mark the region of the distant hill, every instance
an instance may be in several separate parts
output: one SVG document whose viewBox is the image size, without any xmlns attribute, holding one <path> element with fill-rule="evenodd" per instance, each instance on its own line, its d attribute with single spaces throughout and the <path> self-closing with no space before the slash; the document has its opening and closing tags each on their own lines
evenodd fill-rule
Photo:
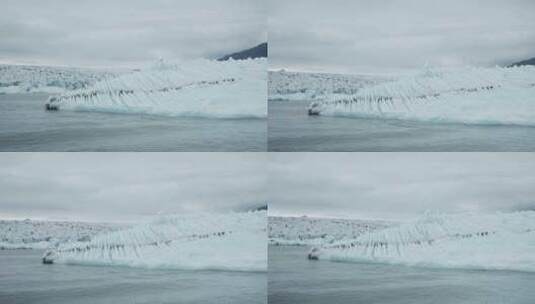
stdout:
<svg viewBox="0 0 535 304">
<path fill-rule="evenodd" d="M 246 204 L 236 208 L 232 210 L 234 211 L 241 212 L 260 211 L 267 211 L 268 209 L 268 204 L 266 203 L 254 203 L 252 204 Z"/>
<path fill-rule="evenodd" d="M 535 57 L 533 58 L 517 62 L 510 65 L 508 67 L 518 66 L 531 65 L 535 65 Z"/>
<path fill-rule="evenodd" d="M 260 206 L 253 210 L 256 211 L 265 211 L 263 210 L 267 211 L 268 209 L 268 205 L 266 204 L 261 206 Z"/>
<path fill-rule="evenodd" d="M 264 58 L 268 56 L 268 46 L 266 42 L 252 48 L 244 50 L 224 56 L 216 60 L 220 61 L 224 61 L 229 60 L 231 57 L 235 60 L 242 60 L 252 58 L 250 59 L 259 58 Z"/>
</svg>

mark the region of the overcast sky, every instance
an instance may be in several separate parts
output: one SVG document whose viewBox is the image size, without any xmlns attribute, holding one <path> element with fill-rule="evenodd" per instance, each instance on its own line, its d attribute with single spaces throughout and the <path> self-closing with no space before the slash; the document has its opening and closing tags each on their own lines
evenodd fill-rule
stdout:
<svg viewBox="0 0 535 304">
<path fill-rule="evenodd" d="M 447 213 L 508 211 L 519 210 L 535 210 L 535 153 L 525 154 L 519 153 L 355 153 L 271 153 L 270 157 L 269 170 L 269 215 L 336 217 L 355 218 L 408 219 L 417 216 L 426 211 L 435 211 Z"/>
<path fill-rule="evenodd" d="M 0 153 L 0 218 L 70 219 L 96 221 L 126 221 L 139 219 L 159 213 L 216 212 L 233 210 L 238 211 L 260 206 L 265 202 L 265 154 L 256 153 Z"/>
<path fill-rule="evenodd" d="M 192 1 L 158 0 L 149 1 L 145 0 L 112 1 L 106 0 L 47 0 L 46 2 L 37 0 L 4 0 L 1 5 L 0 16 L 0 63 L 112 67 L 126 67 L 139 66 L 158 58 L 187 59 L 201 57 L 211 58 L 253 46 L 266 40 L 267 30 L 266 26 L 267 20 L 265 0 L 198 0 Z"/>
<path fill-rule="evenodd" d="M 431 66 L 459 67 L 468 65 L 483 66 L 492 66 L 535 57 L 535 1 L 529 0 L 390 0 L 291 0 L 270 0 L 268 10 L 269 17 L 270 69 L 288 68 L 294 70 L 351 73 L 387 73 L 422 67 L 427 63 Z"/>
</svg>

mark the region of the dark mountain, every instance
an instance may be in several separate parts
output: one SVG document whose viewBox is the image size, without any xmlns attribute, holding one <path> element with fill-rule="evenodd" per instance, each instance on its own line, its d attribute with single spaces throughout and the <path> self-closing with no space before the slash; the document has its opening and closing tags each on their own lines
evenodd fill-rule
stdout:
<svg viewBox="0 0 535 304">
<path fill-rule="evenodd" d="M 263 211 L 263 210 L 267 211 L 268 209 L 268 205 L 266 204 L 261 206 L 260 206 L 253 210 L 256 211 Z"/>
<path fill-rule="evenodd" d="M 268 47 L 267 43 L 263 43 L 259 45 L 249 49 L 244 50 L 224 56 L 216 60 L 221 61 L 225 61 L 230 59 L 231 57 L 235 60 L 242 60 L 252 58 L 252 59 L 257 58 L 264 58 L 268 56 Z"/>
<path fill-rule="evenodd" d="M 510 65 L 508 67 L 518 66 L 531 65 L 535 65 L 535 57 L 533 58 L 517 62 Z"/>
<path fill-rule="evenodd" d="M 234 211 L 241 212 L 260 211 L 267 211 L 268 209 L 268 204 L 266 203 L 254 203 L 252 204 L 247 204 L 234 209 L 232 210 Z"/>
</svg>

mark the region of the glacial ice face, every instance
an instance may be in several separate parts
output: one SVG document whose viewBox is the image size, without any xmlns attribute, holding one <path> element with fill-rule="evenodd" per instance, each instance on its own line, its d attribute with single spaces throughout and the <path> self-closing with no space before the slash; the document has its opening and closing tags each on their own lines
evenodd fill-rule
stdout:
<svg viewBox="0 0 535 304">
<path fill-rule="evenodd" d="M 267 116 L 267 107 L 266 103 L 267 95 L 266 81 L 267 75 L 267 59 L 256 59 L 255 60 L 227 61 L 222 62 L 205 60 L 199 60 L 177 64 L 166 64 L 162 62 L 152 68 L 127 74 L 114 78 L 105 79 L 86 89 L 78 90 L 49 98 L 49 103 L 57 106 L 62 110 L 98 111 L 105 112 L 149 114 L 172 116 L 210 117 L 223 118 L 263 118 Z"/>
<path fill-rule="evenodd" d="M 345 240 L 331 245 L 318 248 L 311 254 L 313 258 L 347 262 L 366 262 L 401 264 L 415 266 L 479 269 L 493 269 L 527 271 L 535 271 L 535 212 L 530 211 L 522 212 L 488 214 L 486 215 L 449 215 L 427 214 L 418 220 L 382 230 L 368 233 L 351 240 Z"/>
<path fill-rule="evenodd" d="M 66 91 L 85 88 L 107 77 L 111 77 L 117 74 L 116 72 L 75 68 L 37 66 L 6 65 L 0 65 L 0 94 L 40 93 L 60 94 Z"/>
<path fill-rule="evenodd" d="M 235 271 L 267 271 L 266 211 L 258 212 L 219 214 L 201 214 L 185 216 L 176 215 L 160 217 L 153 221 L 145 224 L 141 224 L 128 229 L 97 235 L 89 242 L 75 242 L 65 243 L 52 250 L 45 252 L 45 257 L 52 257 L 54 263 L 140 267 L 155 268 L 228 270 Z"/>
<path fill-rule="evenodd" d="M 28 220 L 0 220 L 0 250 L 5 249 L 46 249 L 60 243 L 72 241 L 87 242 L 95 235 L 99 233 L 112 231 L 125 227 L 115 224 L 76 222 L 58 221 L 46 221 Z"/>
<path fill-rule="evenodd" d="M 356 75 L 331 74 L 325 73 L 313 73 L 291 72 L 283 71 L 270 71 L 268 79 L 269 82 L 268 89 L 269 100 L 286 101 L 294 101 L 331 100 L 334 98 L 344 98 L 357 92 L 364 87 L 374 85 L 388 80 L 389 78 L 382 76 Z"/>
<path fill-rule="evenodd" d="M 276 245 L 313 246 L 318 246 L 330 244 L 346 239 L 352 239 L 357 237 L 362 234 L 378 229 L 382 229 L 391 224 L 384 221 L 358 220 L 352 219 L 335 219 L 321 218 L 299 217 L 270 217 L 268 218 L 269 226 L 268 234 L 270 244 Z"/>
<path fill-rule="evenodd" d="M 311 111 L 321 115 L 343 116 L 367 118 L 379 118 L 413 120 L 435 122 L 463 123 L 474 124 L 494 124 L 535 125 L 535 67 L 524 66 L 509 68 L 469 68 L 450 70 L 436 70 L 428 69 L 415 75 L 401 77 L 397 80 L 363 88 L 353 95 L 342 98 L 332 97 L 329 101 L 317 102 L 310 106 Z"/>
</svg>

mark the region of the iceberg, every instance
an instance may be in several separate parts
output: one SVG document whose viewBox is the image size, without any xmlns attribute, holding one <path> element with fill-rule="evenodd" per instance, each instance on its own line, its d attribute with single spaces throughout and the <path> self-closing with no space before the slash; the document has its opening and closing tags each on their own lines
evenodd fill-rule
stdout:
<svg viewBox="0 0 535 304">
<path fill-rule="evenodd" d="M 52 110 L 96 111 L 101 112 L 144 114 L 171 116 L 181 116 L 225 118 L 267 118 L 267 90 L 266 86 L 267 72 L 267 59 L 261 59 L 218 61 L 202 60 L 173 64 L 162 62 L 151 68 L 122 75 L 118 77 L 107 78 L 96 83 L 92 87 L 72 91 L 59 95 L 50 96 L 45 109 Z"/>
<path fill-rule="evenodd" d="M 197 270 L 201 269 L 212 270 L 245 271 L 267 271 L 266 211 L 261 211 L 240 213 L 215 214 L 177 215 L 162 216 L 148 223 L 139 224 L 130 228 L 94 236 L 90 242 L 67 242 L 46 251 L 43 257 L 43 263 L 50 264 L 54 263 L 109 266 L 118 266 Z"/>
<path fill-rule="evenodd" d="M 324 259 L 341 262 L 386 263 L 428 267 L 530 271 L 535 271 L 535 211 L 524 211 L 522 212 L 486 214 L 486 215 L 463 214 L 453 215 L 432 214 L 428 213 L 419 219 L 392 227 L 364 234 L 352 240 L 345 240 L 326 246 L 313 248 L 309 254 L 309 259 Z"/>
<path fill-rule="evenodd" d="M 308 111 L 310 115 L 344 116 L 348 117 L 394 119 L 433 122 L 476 124 L 521 125 L 535 126 L 535 67 L 528 66 L 504 68 L 469 68 L 449 70 L 427 69 L 417 74 L 400 77 L 396 80 L 362 88 L 354 94 L 341 98 L 335 96 L 323 101 L 315 101 L 309 105 Z"/>
</svg>

